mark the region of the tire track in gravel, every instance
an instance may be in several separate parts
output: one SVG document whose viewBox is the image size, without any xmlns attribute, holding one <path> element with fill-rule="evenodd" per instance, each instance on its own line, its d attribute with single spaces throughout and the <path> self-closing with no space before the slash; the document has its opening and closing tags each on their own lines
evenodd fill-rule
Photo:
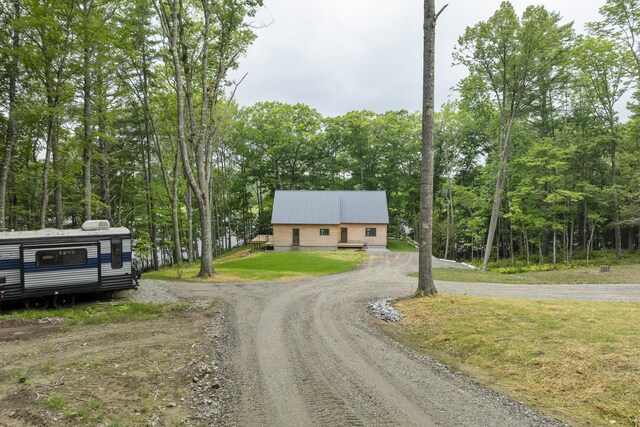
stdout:
<svg viewBox="0 0 640 427">
<path fill-rule="evenodd" d="M 265 393 L 259 371 L 250 368 L 258 366 L 258 359 L 255 351 L 256 345 L 256 334 L 246 329 L 248 325 L 255 324 L 260 313 L 260 305 L 248 304 L 240 304 L 236 301 L 229 305 L 230 309 L 226 313 L 227 324 L 234 326 L 230 328 L 231 345 L 234 349 L 233 354 L 230 358 L 230 370 L 228 374 L 234 381 L 230 391 L 232 401 L 229 405 L 228 420 L 230 425 L 267 425 L 268 421 L 264 406 L 263 397 Z"/>
</svg>

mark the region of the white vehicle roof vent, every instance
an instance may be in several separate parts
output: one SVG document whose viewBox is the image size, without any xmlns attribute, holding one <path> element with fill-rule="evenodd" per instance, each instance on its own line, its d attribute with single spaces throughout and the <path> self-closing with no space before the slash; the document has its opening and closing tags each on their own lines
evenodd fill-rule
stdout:
<svg viewBox="0 0 640 427">
<path fill-rule="evenodd" d="M 109 221 L 105 220 L 86 220 L 82 225 L 82 229 L 85 231 L 89 231 L 106 230 L 110 229 L 110 225 Z"/>
</svg>

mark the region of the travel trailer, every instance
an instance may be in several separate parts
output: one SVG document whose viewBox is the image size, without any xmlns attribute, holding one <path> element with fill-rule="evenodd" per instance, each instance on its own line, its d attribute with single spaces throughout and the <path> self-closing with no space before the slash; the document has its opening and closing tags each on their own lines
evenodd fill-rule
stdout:
<svg viewBox="0 0 640 427">
<path fill-rule="evenodd" d="M 132 252 L 131 233 L 126 227 L 111 228 L 107 220 L 91 220 L 85 222 L 81 229 L 71 230 L 46 229 L 35 231 L 18 231 L 0 232 L 0 305 L 5 302 L 23 300 L 27 307 L 42 308 L 46 307 L 51 303 L 57 307 L 66 307 L 74 305 L 76 294 L 103 293 L 136 288 L 139 274 L 132 269 Z"/>
</svg>

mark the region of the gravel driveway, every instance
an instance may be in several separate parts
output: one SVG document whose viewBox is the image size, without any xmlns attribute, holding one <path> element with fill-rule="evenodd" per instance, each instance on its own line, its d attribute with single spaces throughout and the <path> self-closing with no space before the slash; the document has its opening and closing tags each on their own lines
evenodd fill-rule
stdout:
<svg viewBox="0 0 640 427">
<path fill-rule="evenodd" d="M 218 335 L 219 361 L 224 372 L 217 398 L 223 398 L 223 415 L 215 421 L 223 425 L 253 426 L 258 425 L 289 426 L 325 425 L 390 425 L 531 426 L 560 424 L 498 394 L 476 385 L 432 360 L 402 347 L 381 334 L 371 323 L 366 310 L 366 303 L 384 297 L 406 296 L 416 290 L 416 279 L 405 275 L 417 270 L 417 254 L 405 253 L 372 254 L 367 263 L 354 271 L 337 275 L 278 283 L 200 284 L 186 283 L 162 285 L 179 297 L 193 299 L 218 298 L 223 302 L 226 328 Z M 640 300 L 640 285 L 615 286 L 505 285 L 437 282 L 439 292 L 530 298 Z M 450 267 L 451 263 L 435 261 L 434 267 Z"/>
</svg>

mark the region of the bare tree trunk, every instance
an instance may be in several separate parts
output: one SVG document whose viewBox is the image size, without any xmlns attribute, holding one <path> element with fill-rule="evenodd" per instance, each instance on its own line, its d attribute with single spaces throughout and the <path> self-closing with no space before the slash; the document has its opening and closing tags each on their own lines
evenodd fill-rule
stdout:
<svg viewBox="0 0 640 427">
<path fill-rule="evenodd" d="M 592 247 L 593 240 L 594 236 L 595 227 L 596 225 L 595 221 L 592 221 L 591 223 L 589 240 L 588 241 L 586 251 L 586 258 L 587 266 L 589 266 L 589 257 Z"/>
<path fill-rule="evenodd" d="M 483 270 L 486 271 L 490 260 L 492 246 L 495 237 L 498 219 L 500 211 L 503 190 L 507 179 L 507 171 L 508 151 L 510 143 L 514 120 L 515 118 L 513 112 L 509 119 L 506 135 L 501 140 L 499 165 L 493 201 L 492 212 L 488 231 L 483 263 Z"/>
<path fill-rule="evenodd" d="M 572 264 L 573 250 L 574 228 L 574 223 L 571 219 L 570 228 L 569 242 L 568 253 L 568 262 Z"/>
<path fill-rule="evenodd" d="M 179 151 L 176 151 L 176 155 L 174 159 L 173 184 L 173 193 L 171 199 L 172 220 L 174 247 L 174 258 L 178 264 L 182 262 L 182 251 L 179 222 L 179 196 L 178 192 L 179 186 Z"/>
<path fill-rule="evenodd" d="M 14 28 L 12 35 L 12 50 L 11 54 L 12 58 L 9 65 L 9 115 L 7 124 L 6 141 L 0 176 L 0 232 L 6 229 L 5 219 L 6 213 L 6 191 L 9 171 L 13 152 L 17 139 L 16 113 L 17 107 L 17 89 L 18 67 L 18 58 L 17 51 L 20 45 L 20 34 L 18 29 Z M 21 13 L 19 0 L 13 0 L 14 19 L 20 18 Z"/>
<path fill-rule="evenodd" d="M 188 226 L 188 261 L 189 263 L 193 262 L 195 256 L 194 251 L 193 224 L 192 201 L 191 190 L 188 185 L 185 194 L 185 198 L 186 210 Z"/>
<path fill-rule="evenodd" d="M 51 166 L 51 156 L 54 134 L 54 121 L 53 112 L 49 112 L 50 115 L 48 119 L 45 155 L 44 162 L 42 180 L 42 190 L 40 208 L 40 217 L 39 221 L 41 229 L 46 227 L 47 214 L 49 198 L 49 178 Z"/>
<path fill-rule="evenodd" d="M 614 221 L 615 247 L 616 259 L 622 259 L 622 243 L 620 221 L 619 203 L 618 196 L 616 174 L 616 143 L 614 140 L 611 144 L 611 183 L 613 191 L 613 199 Z"/>
<path fill-rule="evenodd" d="M 422 138 L 422 163 L 421 184 L 420 231 L 419 273 L 418 290 L 427 295 L 433 295 L 437 293 L 432 274 L 432 260 L 433 184 L 434 169 L 433 160 L 434 121 L 435 51 L 435 29 L 438 17 L 444 9 L 444 7 L 436 14 L 434 0 L 424 0 L 424 18 L 423 87 Z"/>
<path fill-rule="evenodd" d="M 52 162 L 55 186 L 55 213 L 56 229 L 63 229 L 64 214 L 63 213 L 62 184 L 62 175 L 59 152 L 59 126 L 56 124 L 52 146 Z"/>
<path fill-rule="evenodd" d="M 111 188 L 109 165 L 108 161 L 109 155 L 109 141 L 105 136 L 106 132 L 105 113 L 105 103 L 104 93 L 102 85 L 102 74 L 99 72 L 96 85 L 99 92 L 100 101 L 98 105 L 98 132 L 99 130 L 98 144 L 100 152 L 99 164 L 100 184 L 100 189 L 103 206 L 102 217 L 112 223 L 113 221 L 111 211 L 111 198 L 110 186 Z"/>
<path fill-rule="evenodd" d="M 90 68 L 91 64 L 91 47 L 86 39 L 83 51 L 83 130 L 83 186 L 84 220 L 90 220 L 92 216 L 92 197 L 91 174 L 92 147 L 91 122 L 91 92 L 92 88 Z M 85 38 L 89 38 L 89 21 L 91 17 L 93 2 L 85 0 L 83 5 L 84 9 Z"/>
</svg>

